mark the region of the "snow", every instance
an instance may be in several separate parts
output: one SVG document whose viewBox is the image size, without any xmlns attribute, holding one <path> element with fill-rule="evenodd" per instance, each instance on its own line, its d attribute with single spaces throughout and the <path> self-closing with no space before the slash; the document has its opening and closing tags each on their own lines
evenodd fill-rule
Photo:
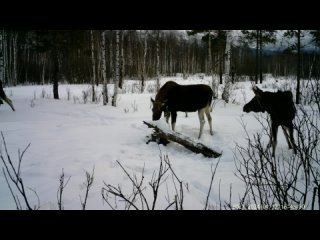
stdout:
<svg viewBox="0 0 320 240">
<path fill-rule="evenodd" d="M 133 186 L 117 162 L 118 160 L 130 174 L 139 176 L 143 173 L 145 177 L 144 183 L 147 188 L 152 177 L 159 167 L 161 154 L 167 154 L 176 175 L 189 187 L 184 193 L 184 209 L 203 209 L 209 189 L 211 174 L 218 160 L 194 153 L 180 145 L 172 142 L 165 146 L 152 142 L 146 145 L 147 137 L 153 132 L 142 121 L 151 121 L 152 114 L 150 100 L 155 94 L 151 89 L 156 85 L 154 80 L 148 80 L 145 93 L 139 94 L 134 90 L 139 85 L 133 80 L 126 80 L 123 93 L 119 94 L 117 107 L 103 106 L 101 101 L 97 103 L 83 103 L 82 92 L 90 89 L 90 85 L 59 85 L 60 100 L 52 100 L 52 85 L 5 87 L 6 94 L 14 102 L 15 112 L 6 104 L 0 106 L 0 130 L 4 135 L 9 154 L 16 166 L 18 158 L 18 149 L 22 152 L 29 143 L 32 143 L 22 159 L 21 175 L 27 190 L 27 194 L 32 204 L 37 204 L 37 199 L 29 188 L 37 192 L 40 199 L 40 209 L 58 209 L 57 196 L 60 175 L 63 171 L 70 180 L 63 192 L 63 201 L 64 209 L 81 209 L 80 196 L 82 200 L 85 193 L 84 183 L 86 179 L 85 172 L 94 170 L 94 181 L 89 193 L 86 209 L 111 209 L 101 197 L 101 190 L 106 183 L 115 186 L 121 186 L 124 192 L 129 194 Z M 223 100 L 216 100 L 211 114 L 214 136 L 210 136 L 208 123 L 206 122 L 200 142 L 222 153 L 209 198 L 210 207 L 219 208 L 219 202 L 229 201 L 230 187 L 232 185 L 232 201 L 235 205 L 239 202 L 238 196 L 243 190 L 244 185 L 239 178 L 235 176 L 234 152 L 236 144 L 246 144 L 246 134 L 242 126 L 241 121 L 246 125 L 249 135 L 262 130 L 253 113 L 246 114 L 242 112 L 243 104 L 253 96 L 249 82 L 236 83 L 232 102 L 226 104 Z M 198 113 L 189 113 L 187 119 L 183 113 L 179 111 L 175 130 L 197 141 L 199 130 Z M 0 176 L 0 209 L 16 209 L 15 205 L 2 172 Z M 161 84 L 171 79 L 181 84 L 210 83 L 211 76 L 200 79 L 195 76 L 184 80 L 179 77 L 161 79 Z M 160 187 L 160 196 L 156 208 L 161 209 L 168 205 L 164 196 L 169 190 L 171 198 L 174 194 L 173 186 L 167 188 L 164 182 Z M 286 151 L 292 154 L 288 148 L 281 130 L 279 131 L 277 151 Z M 162 117 L 159 121 L 162 127 L 170 128 Z M 276 83 L 274 79 L 268 79 L 269 86 Z M 69 101 L 67 97 L 68 88 L 71 95 Z M 4 153 L 2 138 L 0 150 Z M 171 177 L 165 179 L 170 186 Z M 98 86 L 100 97 L 102 86 Z M 111 95 L 112 89 L 110 84 L 109 90 Z"/>
</svg>

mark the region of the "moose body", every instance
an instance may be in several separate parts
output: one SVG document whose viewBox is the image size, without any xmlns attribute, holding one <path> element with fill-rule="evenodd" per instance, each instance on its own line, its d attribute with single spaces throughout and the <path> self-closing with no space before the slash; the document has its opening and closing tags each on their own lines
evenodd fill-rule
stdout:
<svg viewBox="0 0 320 240">
<path fill-rule="evenodd" d="M 0 105 L 3 104 L 3 100 L 4 101 L 11 107 L 14 112 L 15 110 L 11 100 L 7 97 L 3 89 L 2 82 L 0 79 Z"/>
<path fill-rule="evenodd" d="M 253 90 L 255 94 L 255 97 L 243 107 L 243 111 L 248 113 L 252 111 L 255 112 L 265 112 L 269 113 L 271 120 L 271 130 L 270 141 L 268 145 L 273 147 L 272 156 L 275 157 L 275 150 L 277 143 L 277 137 L 278 127 L 281 126 L 288 144 L 290 150 L 293 148 L 293 150 L 296 155 L 296 149 L 294 141 L 293 132 L 293 120 L 296 113 L 296 109 L 293 100 L 293 96 L 291 91 L 265 92 L 254 85 Z"/>
<path fill-rule="evenodd" d="M 198 113 L 200 124 L 200 130 L 198 138 L 200 138 L 202 134 L 203 128 L 205 121 L 204 114 L 206 114 L 210 128 L 210 134 L 213 135 L 212 126 L 212 119 L 210 113 L 212 99 L 213 93 L 212 89 L 207 85 L 203 84 L 187 85 L 180 85 L 172 81 L 167 81 L 159 90 L 154 100 L 151 98 L 153 105 L 153 113 L 152 117 L 153 121 L 161 119 L 160 118 L 163 111 L 167 121 L 167 123 L 171 113 L 171 122 L 172 130 L 175 131 L 175 125 L 178 111 L 187 112 L 193 112 L 198 111 Z"/>
</svg>

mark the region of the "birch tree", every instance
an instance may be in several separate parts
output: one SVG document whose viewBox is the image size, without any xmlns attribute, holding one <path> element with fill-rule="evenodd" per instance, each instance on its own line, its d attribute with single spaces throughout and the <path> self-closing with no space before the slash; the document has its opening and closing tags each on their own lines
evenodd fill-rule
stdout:
<svg viewBox="0 0 320 240">
<path fill-rule="evenodd" d="M 110 30 L 110 34 L 109 51 L 109 72 L 108 70 L 109 74 L 108 74 L 109 76 L 109 81 L 110 83 L 114 83 L 114 59 L 113 38 L 113 30 Z"/>
<path fill-rule="evenodd" d="M 120 58 L 119 56 L 120 61 L 119 68 L 120 66 L 119 79 L 119 87 L 121 90 L 123 85 L 124 73 L 125 69 L 124 68 L 125 65 L 124 60 L 125 62 L 124 55 L 124 31 L 121 31 L 121 45 Z"/>
<path fill-rule="evenodd" d="M 101 42 L 102 60 L 102 64 L 101 68 L 103 80 L 103 105 L 107 105 L 108 101 L 108 93 L 107 84 L 106 67 L 106 52 L 105 35 L 105 30 L 103 30 L 101 34 L 102 44 Z"/>
<path fill-rule="evenodd" d="M 159 45 L 160 39 L 160 32 L 161 31 L 157 30 L 156 35 L 156 76 L 157 74 L 156 79 L 156 92 L 158 92 L 160 88 L 160 56 L 159 52 L 160 44 Z"/>
<path fill-rule="evenodd" d="M 0 33 L 0 82 L 4 82 L 4 71 L 5 73 L 4 68 L 4 30 L 1 30 Z"/>
<path fill-rule="evenodd" d="M 96 102 L 95 86 L 94 86 L 96 81 L 95 66 L 95 62 L 94 49 L 94 45 L 93 32 L 91 29 L 90 33 L 91 41 L 91 52 L 92 68 L 92 102 Z"/>
<path fill-rule="evenodd" d="M 147 42 L 148 32 L 149 31 L 145 30 L 144 35 L 143 56 L 142 63 L 142 67 L 141 71 L 142 69 L 141 78 L 141 93 L 143 93 L 145 85 L 146 71 L 146 59 L 148 47 Z"/>
<path fill-rule="evenodd" d="M 231 32 L 232 31 L 228 30 L 226 32 L 226 40 L 225 57 L 225 74 L 226 76 L 230 76 L 231 54 Z"/>
<path fill-rule="evenodd" d="M 116 30 L 116 62 L 115 73 L 114 90 L 114 94 L 112 100 L 112 106 L 116 107 L 117 105 L 118 86 L 119 82 L 119 77 L 120 71 L 119 73 L 120 63 L 120 31 L 118 30 Z"/>
</svg>

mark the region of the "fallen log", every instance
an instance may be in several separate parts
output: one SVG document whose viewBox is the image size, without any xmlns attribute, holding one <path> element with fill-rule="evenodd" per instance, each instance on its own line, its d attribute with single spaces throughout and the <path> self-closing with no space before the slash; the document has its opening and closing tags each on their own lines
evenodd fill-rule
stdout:
<svg viewBox="0 0 320 240">
<path fill-rule="evenodd" d="M 212 149 L 198 142 L 194 142 L 191 138 L 185 136 L 177 132 L 169 132 L 163 129 L 161 129 L 156 125 L 152 123 L 144 121 L 142 122 L 149 127 L 154 129 L 154 134 L 153 132 L 152 137 L 154 140 L 155 136 L 161 141 L 159 142 L 165 142 L 165 146 L 166 145 L 166 141 L 170 140 L 182 145 L 183 146 L 192 151 L 196 153 L 200 153 L 207 157 L 211 157 L 216 158 L 221 156 L 221 153 L 219 153 Z"/>
</svg>

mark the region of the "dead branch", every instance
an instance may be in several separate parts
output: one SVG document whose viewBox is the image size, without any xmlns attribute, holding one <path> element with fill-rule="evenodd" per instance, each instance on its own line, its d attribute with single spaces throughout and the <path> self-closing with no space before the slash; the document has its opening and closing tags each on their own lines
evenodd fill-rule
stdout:
<svg viewBox="0 0 320 240">
<path fill-rule="evenodd" d="M 172 133 L 162 129 L 152 123 L 144 121 L 142 122 L 148 126 L 148 127 L 153 128 L 155 132 L 154 134 L 161 140 L 161 139 L 170 140 L 180 144 L 190 150 L 196 153 L 200 153 L 207 157 L 211 157 L 216 158 L 222 155 L 219 153 L 212 149 L 206 146 L 201 143 L 195 142 L 191 139 L 181 134 L 176 132 L 172 132 Z"/>
</svg>

